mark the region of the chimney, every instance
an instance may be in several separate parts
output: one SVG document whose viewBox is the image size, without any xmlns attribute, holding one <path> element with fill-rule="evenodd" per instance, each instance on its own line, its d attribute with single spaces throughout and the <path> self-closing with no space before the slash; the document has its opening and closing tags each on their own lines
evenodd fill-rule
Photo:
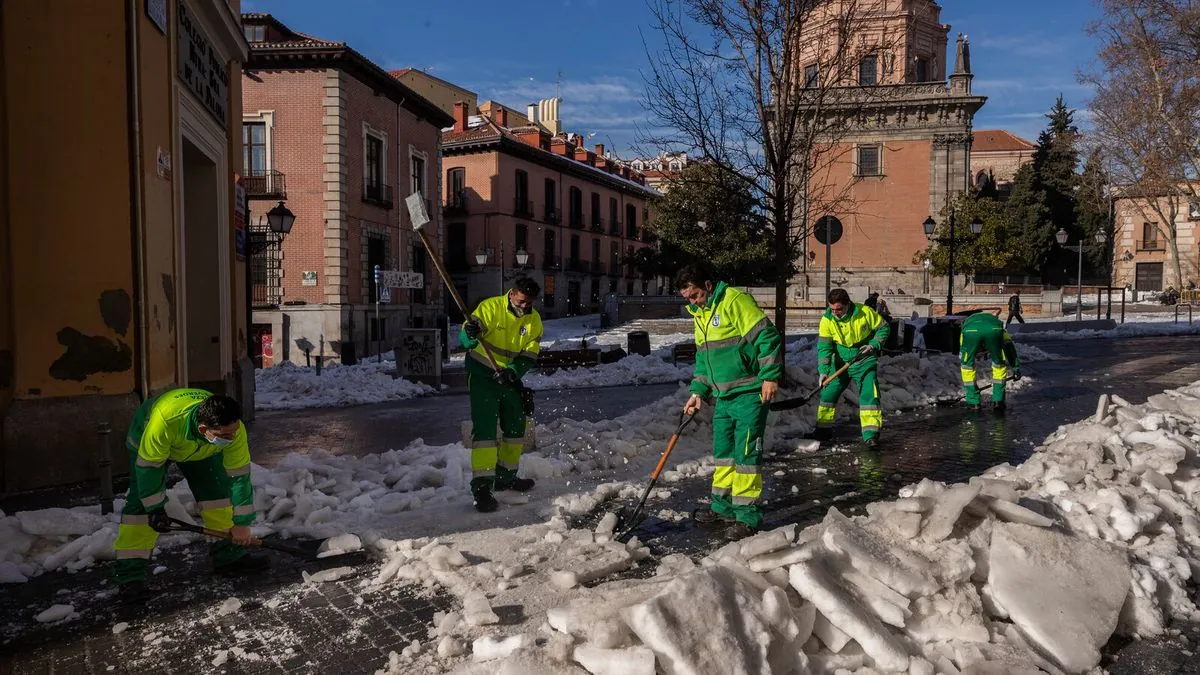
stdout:
<svg viewBox="0 0 1200 675">
<path fill-rule="evenodd" d="M 467 130 L 468 112 L 468 107 L 467 103 L 459 101 L 454 104 L 454 132 L 462 132 Z"/>
<path fill-rule="evenodd" d="M 536 124 L 538 123 L 538 104 L 534 103 L 527 104 L 527 116 L 531 123 Z"/>
<path fill-rule="evenodd" d="M 508 112 L 506 108 L 501 105 L 498 105 L 495 114 L 495 122 L 500 126 L 506 128 L 509 126 L 508 119 Z"/>
<path fill-rule="evenodd" d="M 595 154 L 600 157 L 605 157 L 605 148 L 604 144 L 595 144 Z"/>
</svg>

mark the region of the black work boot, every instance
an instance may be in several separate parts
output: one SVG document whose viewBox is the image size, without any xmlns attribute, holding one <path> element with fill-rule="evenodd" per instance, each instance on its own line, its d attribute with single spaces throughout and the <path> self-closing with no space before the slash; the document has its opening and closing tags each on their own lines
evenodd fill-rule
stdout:
<svg viewBox="0 0 1200 675">
<path fill-rule="evenodd" d="M 486 513 L 495 511 L 498 507 L 498 503 L 492 494 L 492 487 L 493 481 L 492 477 L 484 477 L 482 478 L 476 478 L 471 481 L 471 489 L 474 501 L 473 502 L 477 511 Z"/>
<path fill-rule="evenodd" d="M 516 471 L 502 467 L 497 467 L 497 473 L 495 477 L 493 491 L 505 491 L 510 490 L 520 492 L 529 492 L 534 486 L 536 481 L 526 478 L 518 478 Z"/>
<path fill-rule="evenodd" d="M 878 449 L 879 443 L 879 437 L 871 437 L 867 438 L 863 441 L 865 447 L 872 450 Z"/>
<path fill-rule="evenodd" d="M 818 441 L 825 442 L 832 440 L 833 436 L 833 429 L 828 427 L 817 427 L 812 434 L 811 438 Z"/>
<path fill-rule="evenodd" d="M 994 411 L 998 414 L 1002 414 L 1006 412 L 1007 406 L 1005 401 L 1001 400 L 1002 401 L 993 401 L 993 407 Z"/>
<path fill-rule="evenodd" d="M 724 532 L 724 538 L 729 541 L 736 541 L 756 534 L 759 530 L 750 526 L 743 522 L 738 521 L 729 527 Z"/>
<path fill-rule="evenodd" d="M 250 575 L 264 572 L 270 568 L 270 560 L 264 552 L 249 552 L 231 562 L 218 565 L 214 565 L 214 573 L 221 576 L 239 576 Z"/>
<path fill-rule="evenodd" d="M 144 580 L 117 584 L 117 601 L 122 605 L 141 605 L 148 601 L 153 595 L 153 593 Z"/>
<path fill-rule="evenodd" d="M 692 516 L 695 523 L 702 525 L 707 525 L 719 522 L 732 522 L 734 518 L 719 513 L 706 506 L 700 506 L 693 511 Z"/>
</svg>

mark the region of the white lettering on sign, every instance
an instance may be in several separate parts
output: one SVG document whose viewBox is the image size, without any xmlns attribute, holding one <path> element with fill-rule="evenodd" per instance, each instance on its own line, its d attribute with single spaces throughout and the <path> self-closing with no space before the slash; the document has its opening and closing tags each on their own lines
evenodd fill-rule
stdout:
<svg viewBox="0 0 1200 675">
<path fill-rule="evenodd" d="M 414 289 L 420 289 L 424 288 L 424 275 L 416 272 L 407 272 L 391 270 L 381 270 L 379 273 L 380 285 L 387 288 Z"/>
<path fill-rule="evenodd" d="M 227 65 L 213 47 L 185 3 L 180 2 L 178 6 L 178 33 L 177 74 L 197 98 L 222 125 L 227 124 L 228 90 L 229 77 Z"/>
</svg>

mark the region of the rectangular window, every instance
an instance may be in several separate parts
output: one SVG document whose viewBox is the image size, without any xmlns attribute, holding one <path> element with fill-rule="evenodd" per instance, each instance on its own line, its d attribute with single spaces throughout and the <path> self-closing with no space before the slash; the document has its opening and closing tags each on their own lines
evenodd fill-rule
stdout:
<svg viewBox="0 0 1200 675">
<path fill-rule="evenodd" d="M 1188 216 L 1190 220 L 1200 220 L 1200 200 L 1191 200 L 1189 203 L 1189 216 Z"/>
<path fill-rule="evenodd" d="M 528 250 L 528 227 L 524 224 L 516 224 L 516 245 L 518 250 Z"/>
<path fill-rule="evenodd" d="M 876 85 L 878 81 L 877 64 L 877 57 L 874 55 L 868 55 L 861 59 L 859 65 L 859 86 L 871 86 Z"/>
<path fill-rule="evenodd" d="M 244 34 L 247 41 L 251 43 L 263 42 L 265 38 L 265 26 L 259 25 L 249 25 L 244 27 Z"/>
<path fill-rule="evenodd" d="M 599 238 L 592 238 L 592 261 L 598 266 L 601 261 L 601 247 Z"/>
<path fill-rule="evenodd" d="M 602 226 L 601 201 L 600 193 L 593 192 L 591 195 L 591 223 L 594 227 L 598 227 Z"/>
<path fill-rule="evenodd" d="M 882 175 L 880 160 L 880 146 L 876 145 L 861 145 L 856 148 L 857 152 L 857 176 L 877 176 Z"/>
<path fill-rule="evenodd" d="M 368 294 L 367 303 L 374 303 L 378 299 L 374 270 L 377 265 L 383 270 L 387 269 L 387 255 L 388 243 L 387 239 L 376 236 L 368 235 L 366 239 L 367 267 L 366 271 Z"/>
<path fill-rule="evenodd" d="M 243 173 L 248 176 L 264 176 L 268 170 L 267 161 L 266 128 L 265 122 L 244 122 L 243 127 Z"/>
<path fill-rule="evenodd" d="M 929 80 L 928 63 L 927 59 L 917 58 L 915 64 L 915 82 L 925 82 Z"/>
<path fill-rule="evenodd" d="M 626 238 L 635 239 L 637 231 L 637 210 L 635 205 L 630 204 L 626 206 L 626 220 L 625 224 L 626 232 Z"/>
<path fill-rule="evenodd" d="M 619 269 L 620 265 L 619 260 L 620 256 L 619 251 L 619 244 L 615 241 L 610 242 L 610 256 L 611 276 L 618 276 L 620 271 Z M 611 290 L 615 291 L 615 287 Z"/>
<path fill-rule="evenodd" d="M 570 227 L 582 227 L 583 219 L 582 193 L 579 188 L 572 186 L 569 191 L 570 201 L 569 205 L 570 213 Z"/>
<path fill-rule="evenodd" d="M 532 215 L 532 203 L 529 198 L 528 175 L 526 171 L 522 170 L 515 170 L 515 185 L 514 214 L 520 217 L 528 217 Z"/>
<path fill-rule="evenodd" d="M 365 180 L 367 187 L 378 188 L 385 182 L 384 167 L 384 149 L 382 139 L 374 136 L 368 135 L 366 139 Z"/>
<path fill-rule="evenodd" d="M 557 188 L 556 181 L 549 179 L 544 179 L 544 221 L 550 223 L 555 223 L 559 222 L 561 218 L 557 208 Z"/>
<path fill-rule="evenodd" d="M 609 225 L 609 232 L 612 234 L 619 234 L 620 230 L 619 219 L 619 209 L 618 200 L 614 197 L 610 198 L 609 209 L 610 222 Z"/>
<path fill-rule="evenodd" d="M 819 72 L 817 64 L 813 64 L 805 67 L 804 76 L 805 87 L 810 88 L 816 88 L 819 84 Z"/>
<path fill-rule="evenodd" d="M 425 160 L 423 157 L 413 156 L 410 161 L 411 165 L 411 179 L 410 194 L 415 193 L 420 193 L 423 197 L 425 194 Z"/>
<path fill-rule="evenodd" d="M 1143 241 L 1148 242 L 1157 242 L 1158 236 L 1158 229 L 1154 223 L 1146 222 L 1143 225 Z"/>
</svg>

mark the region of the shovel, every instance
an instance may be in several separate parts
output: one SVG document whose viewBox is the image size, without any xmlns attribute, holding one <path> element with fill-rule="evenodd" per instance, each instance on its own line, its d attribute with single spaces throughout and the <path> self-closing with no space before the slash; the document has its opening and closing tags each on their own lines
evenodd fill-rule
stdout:
<svg viewBox="0 0 1200 675">
<path fill-rule="evenodd" d="M 681 412 L 679 425 L 669 441 L 666 448 L 651 475 L 650 481 L 642 495 L 636 507 L 632 510 L 622 509 L 617 513 L 617 522 L 613 530 L 618 533 L 614 539 L 621 541 L 628 537 L 643 521 L 645 517 L 642 512 L 649 495 L 656 484 L 669 456 L 683 431 L 695 416 Z"/>
<path fill-rule="evenodd" d="M 265 540 L 253 537 L 248 545 L 278 551 L 297 557 L 309 562 L 336 563 L 343 565 L 354 565 L 366 562 L 367 558 L 366 551 L 362 550 L 317 558 L 320 544 L 325 540 L 312 540 L 304 542 L 293 542 L 274 540 Z M 210 537 L 233 541 L 230 532 L 209 529 L 171 518 L 171 530 L 192 532 Z"/>
<path fill-rule="evenodd" d="M 805 405 L 812 397 L 817 395 L 824 387 L 837 378 L 851 366 L 866 357 L 860 355 L 852 359 L 846 363 L 820 382 L 811 392 L 803 396 L 778 401 L 774 401 L 769 404 L 769 410 L 776 411 L 791 410 Z"/>
</svg>

